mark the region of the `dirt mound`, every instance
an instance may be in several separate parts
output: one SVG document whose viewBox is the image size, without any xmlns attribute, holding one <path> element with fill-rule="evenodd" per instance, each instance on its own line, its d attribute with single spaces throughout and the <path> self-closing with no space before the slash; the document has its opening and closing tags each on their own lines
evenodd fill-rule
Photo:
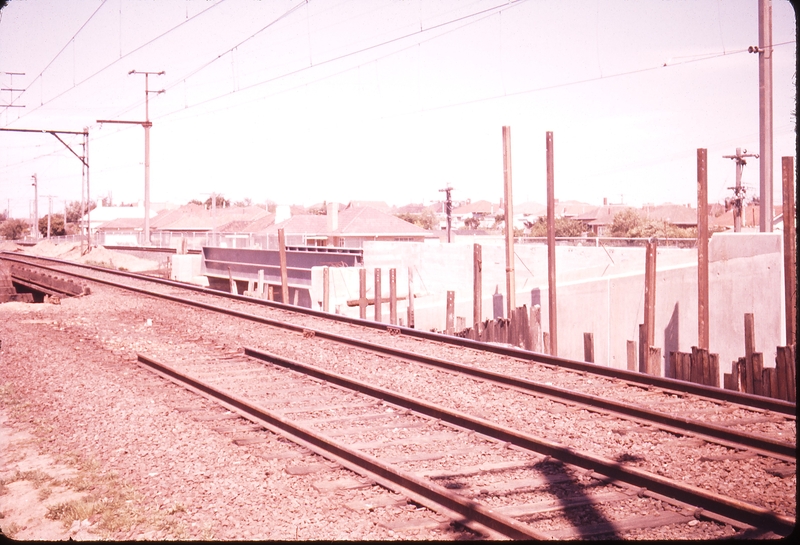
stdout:
<svg viewBox="0 0 800 545">
<path fill-rule="evenodd" d="M 140 272 L 157 270 L 159 267 L 158 261 L 143 259 L 130 255 L 119 252 L 109 250 L 101 246 L 95 246 L 83 256 L 67 257 L 62 258 L 77 261 L 81 263 L 96 265 L 104 267 L 133 272 Z"/>
<path fill-rule="evenodd" d="M 9 251 L 23 251 L 28 254 L 44 257 L 50 257 L 109 268 L 133 272 L 156 271 L 159 267 L 158 261 L 144 259 L 123 253 L 109 250 L 101 246 L 92 247 L 86 254 L 81 255 L 81 242 L 57 243 L 47 240 L 43 240 L 34 246 L 20 249 L 15 244 L 7 242 L 3 245 L 11 244 Z"/>
</svg>

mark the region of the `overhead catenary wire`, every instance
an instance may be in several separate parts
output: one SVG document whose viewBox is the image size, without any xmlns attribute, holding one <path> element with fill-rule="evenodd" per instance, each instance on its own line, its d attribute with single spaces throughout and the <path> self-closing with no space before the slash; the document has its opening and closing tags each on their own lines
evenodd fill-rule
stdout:
<svg viewBox="0 0 800 545">
<path fill-rule="evenodd" d="M 203 15 L 228 0 L 218 0 L 217 2 L 200 12 L 176 25 L 152 39 L 126 53 L 82 80 L 47 100 L 42 102 L 39 106 L 33 108 L 17 118 L 11 123 L 16 122 L 24 118 L 40 108 L 61 97 L 67 93 L 87 82 L 124 59 L 157 41 L 167 35 L 188 23 Z M 43 71 L 37 79 L 42 80 Z M 69 41 L 65 47 L 69 46 Z"/>
</svg>

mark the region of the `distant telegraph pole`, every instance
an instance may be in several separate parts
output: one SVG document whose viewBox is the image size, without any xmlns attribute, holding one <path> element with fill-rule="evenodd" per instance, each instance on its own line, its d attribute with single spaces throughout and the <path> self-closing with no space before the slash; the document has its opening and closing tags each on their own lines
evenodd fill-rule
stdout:
<svg viewBox="0 0 800 545">
<path fill-rule="evenodd" d="M 758 0 L 758 46 L 748 48 L 750 53 L 757 53 L 759 57 L 759 137 L 760 153 L 760 232 L 772 232 L 773 208 L 773 177 L 772 173 L 773 147 L 772 69 L 772 5 L 771 0 Z"/>
<path fill-rule="evenodd" d="M 452 202 L 451 195 L 452 187 L 448 185 L 446 188 L 438 190 L 441 192 L 445 192 L 446 194 L 445 209 L 447 221 L 447 242 L 450 243 L 451 241 L 451 224 Z"/>
<path fill-rule="evenodd" d="M 10 76 L 10 87 L 0 89 L 0 91 L 10 92 L 10 99 L 8 104 L 4 104 L 0 105 L 3 108 L 24 108 L 24 105 L 17 105 L 13 103 L 15 99 L 13 97 L 13 93 L 16 92 L 22 93 L 27 89 L 20 89 L 14 88 L 13 83 L 13 76 L 24 76 L 26 73 L 8 72 L 3 72 L 3 74 Z"/>
<path fill-rule="evenodd" d="M 99 123 L 141 124 L 145 130 L 145 178 L 144 201 L 144 231 L 146 244 L 150 244 L 150 155 L 149 150 L 150 134 L 149 132 L 152 125 L 149 119 L 149 94 L 152 93 L 158 94 L 166 92 L 164 90 L 154 91 L 149 91 L 149 75 L 164 75 L 166 71 L 156 72 L 151 72 L 131 70 L 127 75 L 138 74 L 144 74 L 146 77 L 145 95 L 146 99 L 146 112 L 145 121 L 126 121 L 104 120 L 96 120 Z"/>
<path fill-rule="evenodd" d="M 741 232 L 743 204 L 746 194 L 746 190 L 742 187 L 741 180 L 742 172 L 743 168 L 746 164 L 745 157 L 752 157 L 758 158 L 759 154 L 747 154 L 747 149 L 742 152 L 741 148 L 736 148 L 736 154 L 723 156 L 725 158 L 734 159 L 736 162 L 736 180 L 735 187 L 728 187 L 734 191 L 733 203 L 734 217 L 734 232 Z"/>
<path fill-rule="evenodd" d="M 37 175 L 34 173 L 32 176 L 33 181 L 32 185 L 35 191 L 34 206 L 34 218 L 33 233 L 34 237 L 37 242 L 39 238 L 38 221 L 38 182 Z"/>
</svg>

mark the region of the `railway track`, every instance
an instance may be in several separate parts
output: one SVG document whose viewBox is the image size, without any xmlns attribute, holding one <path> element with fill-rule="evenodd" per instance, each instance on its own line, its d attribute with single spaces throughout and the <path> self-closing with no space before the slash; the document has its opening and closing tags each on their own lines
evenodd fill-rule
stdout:
<svg viewBox="0 0 800 545">
<path fill-rule="evenodd" d="M 639 502 L 644 496 L 663 503 L 668 498 L 679 506 L 668 509 L 676 521 L 688 516 L 714 517 L 719 521 L 737 521 L 738 527 L 768 528 L 783 534 L 794 525 L 794 492 L 789 505 L 775 508 L 749 502 L 747 497 L 726 496 L 705 486 L 699 487 L 683 482 L 665 483 L 671 479 L 651 469 L 655 465 L 664 465 L 668 474 L 673 464 L 686 463 L 686 458 L 670 457 L 666 445 L 690 451 L 701 463 L 721 466 L 742 465 L 742 471 L 764 476 L 765 480 L 774 479 L 776 475 L 793 475 L 795 462 L 794 451 L 795 422 L 792 408 L 780 403 L 770 408 L 723 401 L 689 392 L 596 374 L 579 368 L 570 370 L 558 369 L 551 360 L 538 361 L 535 355 L 512 350 L 513 356 L 481 353 L 473 348 L 467 350 L 461 346 L 445 346 L 438 337 L 435 343 L 420 338 L 404 339 L 403 331 L 398 335 L 372 328 L 368 328 L 369 335 L 376 335 L 384 341 L 383 345 L 359 339 L 357 343 L 345 343 L 353 337 L 330 332 L 333 326 L 357 329 L 353 323 L 343 324 L 327 320 L 325 324 L 312 329 L 308 323 L 296 323 L 310 318 L 306 315 L 291 325 L 276 319 L 275 314 L 287 315 L 291 311 L 286 307 L 245 302 L 226 298 L 224 312 L 232 319 L 245 318 L 254 324 L 244 336 L 253 332 L 277 328 L 292 332 L 301 348 L 278 354 L 263 347 L 247 348 L 241 357 L 253 370 L 266 367 L 251 360 L 269 361 L 271 366 L 291 367 L 296 371 L 315 367 L 316 380 L 333 381 L 332 370 L 355 379 L 355 383 L 339 386 L 372 398 L 371 403 L 386 403 L 409 412 L 409 418 L 435 419 L 436 425 L 455 426 L 460 430 L 472 430 L 472 434 L 493 445 L 510 446 L 514 456 L 523 456 L 527 469 L 506 469 L 502 471 L 520 471 L 528 476 L 518 478 L 533 483 L 543 479 L 524 472 L 551 471 L 553 464 L 563 466 L 572 477 L 559 481 L 576 487 L 586 475 L 595 474 L 600 478 L 587 480 L 601 484 L 592 484 L 592 493 L 603 490 L 596 499 L 582 501 L 573 489 L 574 499 L 567 501 L 544 499 L 539 507 L 545 510 L 531 514 L 516 505 L 528 494 L 538 497 L 534 491 L 514 492 L 514 488 L 506 490 L 500 485 L 484 489 L 493 492 L 481 495 L 471 483 L 487 481 L 489 473 L 501 480 L 496 469 L 486 472 L 468 461 L 459 461 L 459 467 L 443 468 L 431 475 L 415 470 L 411 472 L 418 478 L 421 474 L 427 482 L 441 482 L 461 493 L 460 497 L 469 505 L 480 499 L 492 510 L 500 497 L 509 501 L 502 512 L 522 514 L 510 522 L 523 520 L 522 534 L 513 534 L 519 530 L 518 524 L 511 524 L 499 531 L 505 535 L 534 537 L 539 530 L 531 531 L 528 526 L 539 527 L 548 523 L 539 520 L 544 512 L 577 512 L 590 510 L 583 515 L 596 517 L 591 524 L 599 533 L 605 527 L 607 534 L 619 536 L 624 529 L 636 527 L 635 517 L 607 520 L 598 514 L 606 509 L 596 506 L 607 500 L 609 505 L 618 504 L 622 495 L 634 490 Z M 598 438 L 598 447 L 603 456 L 589 455 L 569 446 L 570 438 L 557 433 L 547 437 L 547 425 L 562 420 L 577 434 L 591 434 L 601 439 L 609 433 L 615 438 L 624 438 L 627 443 L 659 444 L 659 448 L 644 462 L 638 454 L 625 454 L 625 444 L 611 448 Z M 422 381 L 460 381 L 465 395 L 456 400 L 427 395 L 428 399 L 414 400 L 438 407 L 425 412 L 398 398 L 386 399 L 390 395 L 411 398 L 417 387 L 410 376 L 415 376 Z M 472 361 L 462 362 L 452 361 L 459 353 L 468 360 L 481 358 L 485 368 L 498 359 L 493 365 L 524 365 L 543 375 L 514 382 L 507 375 L 478 368 Z M 211 304 L 197 298 L 221 300 L 220 296 L 196 292 L 190 301 L 178 301 L 186 298 L 186 290 L 176 285 L 162 284 L 160 289 L 173 292 L 169 296 L 172 301 L 210 311 Z M 644 401 L 654 399 L 650 406 L 663 406 L 667 400 L 694 414 L 705 414 L 705 421 L 683 417 L 664 422 L 666 417 L 682 408 L 656 411 L 645 409 Z M 580 383 L 594 382 L 595 394 L 576 392 L 577 388 L 555 387 L 545 384 L 564 374 L 570 374 L 569 381 Z M 493 399 L 502 397 L 511 410 L 505 412 L 516 416 L 499 416 L 489 407 L 476 402 L 464 403 L 465 399 L 477 399 L 484 394 Z M 545 535 L 552 537 L 589 537 L 588 527 L 569 534 L 568 528 L 578 528 L 574 522 Z M 450 510 L 456 520 L 481 521 L 485 514 L 464 512 L 452 507 L 439 507 L 442 511 Z M 442 459 L 442 452 L 459 451 L 452 445 L 471 444 L 462 438 L 451 438 L 445 446 L 439 445 L 434 449 Z M 611 405 L 610 395 L 597 395 L 597 388 L 614 390 L 616 396 L 625 398 L 627 403 Z M 427 347 L 414 352 L 404 349 L 400 353 L 393 345 L 399 341 Z M 453 356 L 432 358 L 421 353 L 432 350 Z M 209 365 L 208 370 L 220 380 L 229 380 L 222 371 L 215 370 Z M 392 377 L 404 376 L 404 386 L 392 386 Z M 633 403 L 620 393 L 629 390 L 637 395 Z M 350 420 L 370 423 L 374 419 L 359 415 Z M 347 356 L 347 349 L 352 353 L 354 344 L 358 346 L 359 357 Z M 454 413 L 470 420 L 469 427 L 463 420 L 454 420 Z M 478 423 L 484 426 L 488 423 L 498 429 L 474 428 Z M 188 369 L 185 374 L 193 380 L 199 380 L 191 374 L 198 369 Z M 127 281 L 147 282 L 147 279 L 129 277 Z M 784 476 L 779 481 L 791 480 L 794 487 L 794 477 Z M 61 265 L 63 273 L 75 264 Z M 464 482 L 453 476 L 465 473 Z M 246 400 L 253 396 L 233 394 Z M 485 522 L 479 522 L 491 530 L 492 525 Z M 252 311 L 233 310 L 234 306 Z M 299 362 L 300 358 L 317 366 Z M 293 359 L 286 353 L 301 356 Z M 469 372 L 468 379 L 464 378 L 463 372 Z M 776 495 L 785 494 L 776 488 Z M 547 510 L 544 505 L 549 501 L 551 505 Z M 639 411 L 635 415 L 625 410 Z M 698 508 L 707 514 L 699 515 Z M 657 519 L 665 523 L 669 518 Z M 376 349 L 381 356 L 373 355 Z M 320 425 L 313 424 L 312 431 Z"/>
</svg>

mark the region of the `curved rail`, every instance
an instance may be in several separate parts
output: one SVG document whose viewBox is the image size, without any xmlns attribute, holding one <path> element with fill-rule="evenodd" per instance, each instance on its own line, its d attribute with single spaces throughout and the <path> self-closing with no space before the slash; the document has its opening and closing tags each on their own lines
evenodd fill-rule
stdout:
<svg viewBox="0 0 800 545">
<path fill-rule="evenodd" d="M 796 415 L 796 403 L 673 379 L 558 357 L 517 348 L 500 346 L 442 334 L 328 313 L 282 303 L 233 294 L 185 283 L 124 271 L 120 271 L 47 257 L 24 255 L 30 259 L 36 259 L 103 272 L 231 299 L 321 318 L 389 332 L 398 332 L 405 336 L 473 349 L 514 358 L 523 361 L 530 361 L 597 375 L 678 392 L 687 393 L 768 410 L 781 414 Z M 19 254 L 3 251 L 0 258 L 30 264 L 30 262 L 19 258 Z M 112 285 L 116 284 L 75 273 L 70 273 L 77 277 Z M 136 288 L 118 285 L 126 289 L 136 290 Z"/>
<path fill-rule="evenodd" d="M 245 354 L 378 399 L 517 446 L 611 478 L 697 507 L 713 515 L 781 533 L 788 533 L 795 525 L 795 519 L 778 515 L 767 509 L 660 476 L 601 457 L 579 452 L 569 447 L 450 409 L 362 382 L 306 364 L 263 351 L 247 348 Z M 367 472 L 404 489 L 422 495 L 430 501 L 513 538 L 547 539 L 547 537 L 512 519 L 498 513 L 447 489 L 403 471 L 378 459 L 303 427 L 265 409 L 193 378 L 143 355 L 138 355 L 138 361 L 176 382 L 190 386 L 268 424 L 329 454 L 337 460 L 347 462 L 346 466 L 360 473 Z"/>
</svg>

